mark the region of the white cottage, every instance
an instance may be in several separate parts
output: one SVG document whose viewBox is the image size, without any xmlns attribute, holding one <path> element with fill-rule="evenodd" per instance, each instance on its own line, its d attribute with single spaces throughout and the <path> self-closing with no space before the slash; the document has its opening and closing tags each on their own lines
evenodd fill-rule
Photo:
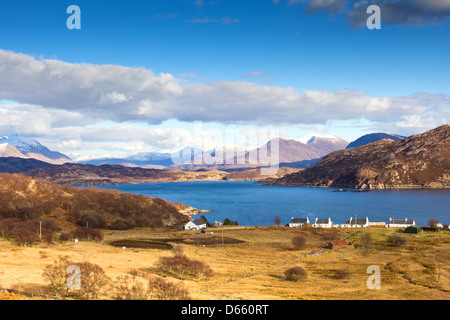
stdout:
<svg viewBox="0 0 450 320">
<path fill-rule="evenodd" d="M 184 227 L 185 230 L 199 230 L 206 229 L 207 225 L 206 224 L 202 219 L 198 218 L 192 221 L 189 221 Z"/>
<path fill-rule="evenodd" d="M 296 218 L 292 217 L 292 219 L 290 223 L 289 222 L 289 227 L 293 227 L 297 228 L 300 227 L 304 227 L 305 224 L 309 224 L 309 218 Z"/>
<path fill-rule="evenodd" d="M 365 219 L 356 219 L 352 217 L 351 216 L 350 220 L 341 225 L 341 227 L 354 228 L 369 227 L 369 220 L 367 216 Z"/>
<path fill-rule="evenodd" d="M 389 222 L 388 227 L 392 227 L 405 228 L 410 226 L 415 225 L 415 220 L 408 220 L 407 218 L 403 219 L 396 219 L 390 218 Z"/>
<path fill-rule="evenodd" d="M 319 228 L 331 228 L 333 227 L 333 223 L 331 222 L 331 218 L 325 219 L 320 219 L 316 218 L 315 222 L 312 225 L 312 227 Z"/>
</svg>

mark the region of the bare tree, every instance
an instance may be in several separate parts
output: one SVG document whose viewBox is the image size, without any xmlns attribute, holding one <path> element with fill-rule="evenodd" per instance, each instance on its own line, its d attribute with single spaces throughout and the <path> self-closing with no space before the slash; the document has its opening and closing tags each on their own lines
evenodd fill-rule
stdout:
<svg viewBox="0 0 450 320">
<path fill-rule="evenodd" d="M 213 272 L 209 266 L 204 262 L 199 260 L 191 259 L 182 253 L 178 247 L 174 252 L 174 255 L 170 257 L 161 257 L 156 264 L 157 269 L 164 274 L 169 275 L 176 277 L 180 279 L 184 279 L 188 277 L 192 277 L 197 278 L 198 282 L 203 275 L 207 280 L 212 276 Z"/>
<path fill-rule="evenodd" d="M 428 225 L 432 228 L 435 228 L 439 222 L 438 220 L 434 218 L 430 218 L 428 221 Z"/>
<path fill-rule="evenodd" d="M 363 232 L 361 236 L 361 243 L 365 248 L 369 248 L 371 246 L 372 242 L 372 237 L 370 233 Z"/>
<path fill-rule="evenodd" d="M 99 265 L 93 264 L 89 262 L 85 261 L 77 264 L 81 271 L 81 286 L 79 294 L 82 299 L 91 300 L 91 299 L 96 300 L 98 299 L 109 283 L 110 279 Z"/>
<path fill-rule="evenodd" d="M 149 281 L 149 295 L 152 299 L 161 300 L 187 300 L 191 299 L 189 292 L 182 283 L 178 283 L 172 282 L 163 278 L 154 276 Z"/>
<path fill-rule="evenodd" d="M 279 226 L 281 223 L 281 219 L 277 216 L 275 216 L 274 219 L 273 224 Z"/>
<path fill-rule="evenodd" d="M 67 269 L 69 266 L 74 264 L 69 258 L 68 256 L 58 258 L 60 259 L 55 261 L 53 265 L 47 265 L 44 270 L 43 275 L 44 279 L 47 281 L 49 288 L 53 294 L 59 297 L 65 298 L 68 296 L 69 290 L 67 284 L 67 280 L 69 276 L 67 273 Z"/>
<path fill-rule="evenodd" d="M 149 297 L 149 290 L 147 286 L 136 276 L 130 275 L 123 275 L 115 278 L 111 285 L 112 293 L 113 298 L 117 300 L 147 300 Z"/>
<path fill-rule="evenodd" d="M 392 246 L 399 247 L 405 245 L 406 245 L 407 241 L 408 240 L 399 235 L 392 235 L 387 238 L 387 243 Z"/>
</svg>

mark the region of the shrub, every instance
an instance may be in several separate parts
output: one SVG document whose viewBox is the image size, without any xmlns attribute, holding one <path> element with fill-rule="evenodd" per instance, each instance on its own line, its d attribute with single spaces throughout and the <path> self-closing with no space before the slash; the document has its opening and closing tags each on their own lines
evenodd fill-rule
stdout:
<svg viewBox="0 0 450 320">
<path fill-rule="evenodd" d="M 184 279 L 188 277 L 193 277 L 200 281 L 201 277 L 205 275 L 206 281 L 212 276 L 213 272 L 211 268 L 205 263 L 199 260 L 191 259 L 185 255 L 177 248 L 174 255 L 170 257 L 161 257 L 158 261 L 156 265 L 157 269 L 164 274 L 169 275 L 176 277 L 180 279 Z"/>
<path fill-rule="evenodd" d="M 368 248 L 369 247 L 371 246 L 372 242 L 372 237 L 370 233 L 362 233 L 361 238 L 361 245 Z"/>
<path fill-rule="evenodd" d="M 136 227 L 147 227 L 151 226 L 151 222 L 148 218 L 142 217 L 133 217 L 134 223 Z"/>
<path fill-rule="evenodd" d="M 42 232 L 45 233 L 50 233 L 52 234 L 61 230 L 61 229 L 54 220 L 48 219 L 44 219 L 41 226 L 42 228 Z"/>
<path fill-rule="evenodd" d="M 106 228 L 107 224 L 107 222 L 105 218 L 100 214 L 94 211 L 91 212 L 83 213 L 77 221 L 76 224 L 79 226 L 93 228 L 98 229 L 102 229 Z"/>
<path fill-rule="evenodd" d="M 161 300 L 189 300 L 190 296 L 189 292 L 182 283 L 177 283 L 169 281 L 160 277 L 154 276 L 149 281 L 149 295 L 152 299 Z"/>
<path fill-rule="evenodd" d="M 87 300 L 95 300 L 99 298 L 99 297 L 107 287 L 110 281 L 110 279 L 105 273 L 103 269 L 98 265 L 86 261 L 75 264 L 80 268 L 81 272 L 81 287 L 79 293 L 80 298 Z"/>
<path fill-rule="evenodd" d="M 64 298 L 68 296 L 69 290 L 67 284 L 67 280 L 69 276 L 67 273 L 67 268 L 75 263 L 69 260 L 69 257 L 65 256 L 66 257 L 60 257 L 59 260 L 55 260 L 53 265 L 47 265 L 44 270 L 43 275 L 44 279 L 48 284 L 50 291 L 56 296 Z"/>
<path fill-rule="evenodd" d="M 307 241 L 305 237 L 301 236 L 296 236 L 292 239 L 292 243 L 296 248 L 300 249 L 304 249 L 306 247 L 306 243 Z"/>
<path fill-rule="evenodd" d="M 35 233 L 31 232 L 25 228 L 23 227 L 19 227 L 14 230 L 14 236 L 15 242 L 21 246 L 26 247 L 30 245 L 32 245 L 40 241 L 39 236 Z"/>
<path fill-rule="evenodd" d="M 346 269 L 337 269 L 339 270 L 335 270 L 334 274 L 334 278 L 337 279 L 349 279 L 351 277 L 351 273 Z"/>
<path fill-rule="evenodd" d="M 83 227 L 78 227 L 78 228 L 70 233 L 70 238 L 74 239 L 75 238 L 81 240 L 85 240 L 102 241 L 103 239 L 103 235 L 101 231 L 94 229 Z"/>
<path fill-rule="evenodd" d="M 21 221 L 15 218 L 8 218 L 4 219 L 0 219 L 0 236 L 8 238 L 14 235 L 14 229 L 18 228 L 21 224 Z"/>
<path fill-rule="evenodd" d="M 408 240 L 399 235 L 392 235 L 388 237 L 387 240 L 388 245 L 398 247 L 405 245 L 406 245 L 407 241 Z"/>
<path fill-rule="evenodd" d="M 133 228 L 134 226 L 133 224 L 129 222 L 124 220 L 119 219 L 114 221 L 108 226 L 108 229 L 115 230 L 127 230 Z"/>
<path fill-rule="evenodd" d="M 229 225 L 236 225 L 236 226 L 238 225 L 237 221 L 233 221 L 227 218 L 225 220 L 224 218 L 223 224 L 224 226 Z"/>
<path fill-rule="evenodd" d="M 286 280 L 291 281 L 299 281 L 307 279 L 308 273 L 307 275 L 307 271 L 304 268 L 300 266 L 296 266 L 288 269 L 284 272 L 285 278 Z"/>
<path fill-rule="evenodd" d="M 56 295 L 65 299 L 69 294 L 69 288 L 67 284 L 67 281 L 70 276 L 67 272 L 69 266 L 78 266 L 80 270 L 80 290 L 73 289 L 73 293 L 83 299 L 98 299 L 101 293 L 106 289 L 110 279 L 106 275 L 102 268 L 98 265 L 87 262 L 75 262 L 70 260 L 66 255 L 65 257 L 61 257 L 55 261 L 53 265 L 47 265 L 44 270 L 43 275 L 44 278 L 47 282 L 50 290 Z"/>
<path fill-rule="evenodd" d="M 113 298 L 117 300 L 144 300 L 148 299 L 149 295 L 149 291 L 143 283 L 138 279 L 136 275 L 124 275 L 117 277 L 111 285 Z"/>
</svg>

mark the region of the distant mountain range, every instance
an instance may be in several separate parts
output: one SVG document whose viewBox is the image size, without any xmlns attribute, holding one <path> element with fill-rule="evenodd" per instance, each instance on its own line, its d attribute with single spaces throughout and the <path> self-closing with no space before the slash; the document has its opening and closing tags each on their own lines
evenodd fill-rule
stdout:
<svg viewBox="0 0 450 320">
<path fill-rule="evenodd" d="M 231 171 L 265 167 L 269 165 L 274 165 L 297 168 L 305 168 L 312 164 L 317 162 L 322 157 L 333 151 L 344 149 L 348 145 L 348 141 L 335 136 L 330 137 L 312 136 L 308 140 L 303 142 L 298 140 L 277 138 L 272 139 L 263 146 L 238 154 L 229 148 L 221 152 L 222 158 L 218 157 L 220 150 L 215 149 L 210 153 L 205 153 L 194 158 L 191 163 L 173 165 L 169 168 L 175 169 L 188 170 L 216 170 Z M 272 147 L 278 145 L 278 157 L 272 157 Z M 268 163 L 269 159 L 272 162 Z"/>
<path fill-rule="evenodd" d="M 384 139 L 361 146 L 333 152 L 314 165 L 297 173 L 289 174 L 279 179 L 269 181 L 267 185 L 300 186 L 314 186 L 348 188 L 374 189 L 411 188 L 450 188 L 450 125 L 444 125 L 435 129 L 397 141 L 390 139 Z"/>
<path fill-rule="evenodd" d="M 33 159 L 57 165 L 68 163 L 74 163 L 70 158 L 63 154 L 58 152 L 52 151 L 35 140 L 30 139 L 17 135 L 5 137 L 0 138 L 0 157 L 13 157 L 27 159 Z"/>
<path fill-rule="evenodd" d="M 123 158 L 113 158 L 95 159 L 77 162 L 81 164 L 100 166 L 101 165 L 122 165 L 128 167 L 136 167 L 150 169 L 157 169 L 202 171 L 219 170 L 228 172 L 252 169 L 268 166 L 267 162 L 260 161 L 262 156 L 270 154 L 272 146 L 279 144 L 279 157 L 271 159 L 271 165 L 276 165 L 280 167 L 299 168 L 306 168 L 316 163 L 331 152 L 362 145 L 385 138 L 396 140 L 405 138 L 397 135 L 382 133 L 373 133 L 362 137 L 350 143 L 343 139 L 336 136 L 309 135 L 297 140 L 277 138 L 269 141 L 264 145 L 260 147 L 247 148 L 230 146 L 222 146 L 209 150 L 200 150 L 188 147 L 175 153 L 143 152 Z M 59 152 L 52 151 L 35 140 L 30 139 L 17 135 L 0 138 L 0 172 L 22 172 L 34 169 L 49 169 L 48 164 L 57 165 L 76 163 L 67 156 Z M 20 161 L 16 159 L 32 160 L 36 161 Z M 182 160 L 188 160 L 188 163 L 182 163 Z M 257 161 L 250 161 L 251 157 Z"/>
</svg>

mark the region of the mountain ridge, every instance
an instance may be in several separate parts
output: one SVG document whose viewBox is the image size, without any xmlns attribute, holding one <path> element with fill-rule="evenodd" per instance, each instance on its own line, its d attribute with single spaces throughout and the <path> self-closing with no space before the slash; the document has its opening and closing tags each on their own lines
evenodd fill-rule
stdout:
<svg viewBox="0 0 450 320">
<path fill-rule="evenodd" d="M 267 183 L 266 185 L 271 185 L 325 187 L 331 187 L 365 189 L 425 188 L 450 188 L 450 126 L 446 124 L 421 134 L 413 135 L 399 141 L 394 141 L 390 139 L 384 139 L 362 146 L 333 152 L 326 156 L 320 161 L 312 166 L 301 171 Z"/>
<path fill-rule="evenodd" d="M 4 145 L 6 144 L 12 147 L 19 152 L 23 156 L 17 155 L 14 156 L 12 152 L 14 150 L 10 148 L 10 152 L 6 156 L 9 157 L 13 156 L 15 157 L 33 159 L 53 164 L 74 163 L 68 156 L 56 151 L 52 151 L 38 142 L 38 141 L 26 138 L 19 135 L 13 135 L 11 136 L 5 136 L 0 138 L 0 145 Z M 0 157 L 4 157 L 5 155 L 0 155 Z"/>
</svg>

